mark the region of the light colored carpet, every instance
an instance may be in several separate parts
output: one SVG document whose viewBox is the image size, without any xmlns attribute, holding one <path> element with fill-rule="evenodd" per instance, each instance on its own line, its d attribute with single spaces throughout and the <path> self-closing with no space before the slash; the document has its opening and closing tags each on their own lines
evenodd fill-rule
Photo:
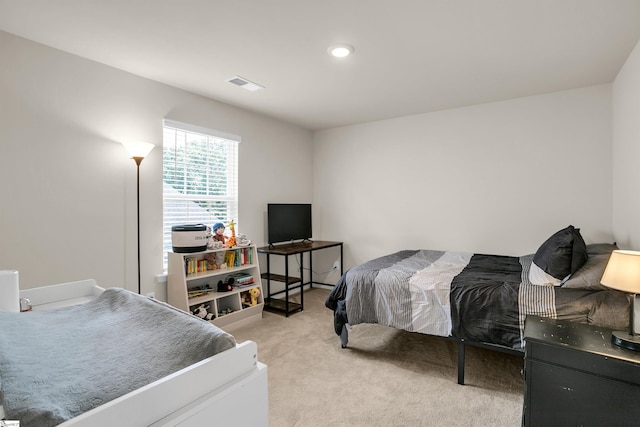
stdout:
<svg viewBox="0 0 640 427">
<path fill-rule="evenodd" d="M 315 288 L 304 293 L 305 310 L 286 317 L 282 315 L 265 312 L 262 321 L 231 331 L 238 341 L 252 340 L 258 343 L 258 359 L 268 366 L 270 427 L 306 426 L 521 426 L 524 383 L 521 373 L 523 366 L 523 357 L 467 346 L 464 387 L 457 384 L 457 352 L 455 344 L 446 339 L 401 331 L 379 325 L 356 325 L 351 329 L 348 348 L 341 349 L 339 337 L 333 332 L 333 313 L 323 305 L 329 290 Z"/>
</svg>

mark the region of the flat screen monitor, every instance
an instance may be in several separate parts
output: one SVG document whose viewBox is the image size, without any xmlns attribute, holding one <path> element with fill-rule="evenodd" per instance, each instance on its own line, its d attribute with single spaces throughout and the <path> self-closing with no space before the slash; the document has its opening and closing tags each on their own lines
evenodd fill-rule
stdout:
<svg viewBox="0 0 640 427">
<path fill-rule="evenodd" d="M 312 221 L 311 214 L 312 208 L 311 204 L 289 204 L 268 204 L 268 242 L 270 245 L 274 243 L 309 239 L 312 237 Z"/>
</svg>

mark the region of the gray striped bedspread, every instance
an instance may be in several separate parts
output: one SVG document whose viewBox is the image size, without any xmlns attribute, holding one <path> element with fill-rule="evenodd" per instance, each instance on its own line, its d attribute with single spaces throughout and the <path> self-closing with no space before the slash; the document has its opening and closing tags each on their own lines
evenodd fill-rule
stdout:
<svg viewBox="0 0 640 427">
<path fill-rule="evenodd" d="M 326 306 L 334 311 L 334 326 L 339 336 L 344 324 L 376 323 L 408 331 L 440 336 L 452 336 L 470 341 L 494 344 L 522 350 L 525 317 L 531 315 L 564 319 L 613 328 L 624 328 L 628 319 L 628 302 L 625 294 L 611 290 L 592 291 L 530 284 L 528 276 L 533 254 L 519 257 L 430 250 L 406 250 L 375 259 L 350 269 L 343 275 L 326 300 Z"/>
</svg>

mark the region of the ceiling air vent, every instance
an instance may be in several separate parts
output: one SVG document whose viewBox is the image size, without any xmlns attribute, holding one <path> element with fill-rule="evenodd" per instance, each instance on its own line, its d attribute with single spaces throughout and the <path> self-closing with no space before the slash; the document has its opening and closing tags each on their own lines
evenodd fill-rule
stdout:
<svg viewBox="0 0 640 427">
<path fill-rule="evenodd" d="M 251 81 L 237 75 L 227 80 L 227 82 L 243 88 L 250 91 L 255 91 L 263 89 L 265 87 Z"/>
</svg>

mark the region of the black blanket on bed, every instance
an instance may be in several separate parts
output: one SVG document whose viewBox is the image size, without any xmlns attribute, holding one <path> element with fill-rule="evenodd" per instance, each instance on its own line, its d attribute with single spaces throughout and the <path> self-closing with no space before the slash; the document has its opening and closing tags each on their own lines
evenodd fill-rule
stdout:
<svg viewBox="0 0 640 427">
<path fill-rule="evenodd" d="M 516 346 L 520 339 L 518 300 L 518 291 L 521 281 L 522 268 L 518 258 L 514 257 L 474 254 L 465 269 L 452 280 L 450 294 L 452 322 L 452 335 L 459 338 L 471 339 L 483 342 L 500 342 L 511 347 Z"/>
</svg>

